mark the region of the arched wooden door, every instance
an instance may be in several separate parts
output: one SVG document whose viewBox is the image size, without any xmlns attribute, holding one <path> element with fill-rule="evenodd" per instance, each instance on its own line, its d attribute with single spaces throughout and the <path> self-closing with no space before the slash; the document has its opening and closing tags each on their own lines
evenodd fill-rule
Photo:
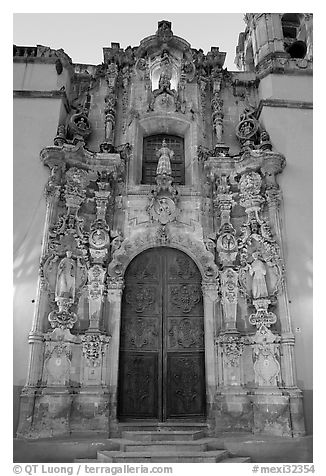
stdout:
<svg viewBox="0 0 326 476">
<path fill-rule="evenodd" d="M 154 248 L 141 253 L 130 263 L 125 275 L 125 287 L 122 304 L 119 374 L 118 413 L 120 420 L 137 419 L 156 419 L 160 421 L 177 418 L 193 418 L 205 416 L 205 375 L 203 302 L 202 298 L 200 273 L 194 262 L 184 253 L 178 250 L 169 248 Z"/>
</svg>

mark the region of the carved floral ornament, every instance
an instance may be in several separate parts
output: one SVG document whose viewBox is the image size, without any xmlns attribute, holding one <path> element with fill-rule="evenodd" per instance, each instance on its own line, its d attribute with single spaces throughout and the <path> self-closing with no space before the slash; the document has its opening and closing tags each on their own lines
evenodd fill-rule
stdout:
<svg viewBox="0 0 326 476">
<path fill-rule="evenodd" d="M 246 342 L 246 338 L 242 337 L 238 335 L 230 334 L 221 334 L 216 338 L 215 342 L 225 356 L 225 364 L 228 366 L 235 367 L 239 366 L 241 356 L 243 352 L 244 346 Z"/>
<path fill-rule="evenodd" d="M 232 304 L 237 303 L 238 299 L 238 273 L 231 268 L 226 268 L 221 274 L 222 301 L 224 304 L 228 303 Z"/>
<path fill-rule="evenodd" d="M 100 365 L 100 359 L 105 351 L 105 347 L 110 343 L 111 336 L 102 335 L 98 334 L 85 334 L 82 338 L 82 351 L 83 355 L 87 361 L 90 366 L 96 367 Z"/>
</svg>

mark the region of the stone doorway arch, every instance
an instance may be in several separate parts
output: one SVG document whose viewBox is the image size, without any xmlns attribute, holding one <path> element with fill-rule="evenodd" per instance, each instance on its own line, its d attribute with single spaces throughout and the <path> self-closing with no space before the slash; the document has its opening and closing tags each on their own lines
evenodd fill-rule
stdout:
<svg viewBox="0 0 326 476">
<path fill-rule="evenodd" d="M 207 422 L 213 418 L 213 404 L 217 386 L 217 365 L 215 344 L 216 326 L 216 303 L 218 299 L 218 269 L 215 263 L 213 254 L 207 250 L 203 242 L 189 233 L 181 232 L 171 227 L 169 231 L 169 243 L 162 243 L 157 232 L 157 226 L 140 231 L 122 241 L 121 245 L 113 254 L 112 259 L 108 267 L 109 330 L 111 338 L 109 352 L 110 363 L 109 367 L 110 415 L 110 423 L 113 433 L 118 421 L 117 417 L 118 389 L 118 378 L 120 343 L 121 319 L 121 307 L 125 272 L 130 262 L 142 252 L 150 248 L 161 247 L 176 248 L 188 255 L 197 266 L 201 275 L 201 284 L 203 297 L 204 319 L 205 374 L 206 400 L 206 408 Z"/>
</svg>

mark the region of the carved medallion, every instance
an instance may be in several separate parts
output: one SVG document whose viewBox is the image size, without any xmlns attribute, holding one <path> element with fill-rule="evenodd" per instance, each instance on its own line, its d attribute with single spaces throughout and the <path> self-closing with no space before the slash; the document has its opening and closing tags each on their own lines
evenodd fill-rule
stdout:
<svg viewBox="0 0 326 476">
<path fill-rule="evenodd" d="M 200 302 L 202 297 L 201 290 L 200 286 L 195 284 L 183 284 L 176 286 L 172 286 L 170 292 L 170 298 L 172 303 L 180 309 L 181 309 L 183 313 L 190 313 L 195 306 Z"/>
<path fill-rule="evenodd" d="M 124 349 L 130 349 L 134 348 L 139 349 L 146 348 L 147 350 L 151 348 L 156 349 L 157 343 L 158 332 L 157 325 L 157 320 L 149 318 L 138 318 L 136 319 L 129 319 L 123 321 L 121 330 L 122 338 L 121 344 Z"/>
<path fill-rule="evenodd" d="M 149 208 L 149 212 L 151 217 L 159 222 L 164 225 L 176 219 L 177 213 L 177 208 L 174 202 L 171 198 L 167 197 L 163 197 L 161 198 L 155 198 Z"/>
<path fill-rule="evenodd" d="M 150 308 L 155 301 L 155 289 L 147 286 L 142 285 L 138 285 L 126 291 L 125 297 L 126 301 L 131 307 L 135 312 L 140 313 L 144 311 L 145 309 Z"/>
<path fill-rule="evenodd" d="M 89 240 L 90 246 L 91 246 L 97 249 L 100 249 L 106 246 L 110 243 L 109 233 L 104 229 L 96 229 L 90 233 Z"/>
<path fill-rule="evenodd" d="M 179 348 L 177 347 L 188 348 L 192 347 L 195 348 L 202 348 L 204 345 L 204 332 L 202 318 L 198 319 L 191 319 L 185 318 L 181 320 L 175 319 L 171 319 L 170 323 L 169 334 L 169 348 Z"/>
</svg>

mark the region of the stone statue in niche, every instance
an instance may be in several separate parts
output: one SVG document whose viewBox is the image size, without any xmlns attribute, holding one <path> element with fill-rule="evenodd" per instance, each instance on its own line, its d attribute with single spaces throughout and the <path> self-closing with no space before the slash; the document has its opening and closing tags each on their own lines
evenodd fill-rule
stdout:
<svg viewBox="0 0 326 476">
<path fill-rule="evenodd" d="M 163 91 L 164 90 L 169 90 L 171 89 L 172 69 L 170 63 L 169 57 L 167 52 L 164 52 L 163 57 L 161 61 L 161 70 L 159 80 L 159 89 Z"/>
<path fill-rule="evenodd" d="M 256 299 L 264 297 L 268 297 L 268 292 L 266 282 L 266 267 L 264 263 L 259 258 L 259 253 L 255 252 L 252 254 L 253 258 L 253 262 L 251 263 L 249 271 L 253 278 L 252 281 L 252 294 L 254 299 Z"/>
<path fill-rule="evenodd" d="M 165 139 L 164 139 L 162 143 L 162 147 L 157 151 L 156 156 L 159 158 L 156 173 L 158 175 L 172 175 L 171 163 L 170 161 L 172 158 L 174 154 L 173 150 L 169 149 L 167 146 Z"/>
<path fill-rule="evenodd" d="M 75 299 L 76 277 L 76 264 L 74 260 L 70 251 L 66 251 L 66 256 L 60 262 L 58 266 L 57 278 L 56 282 L 55 295 L 56 300 L 63 298 L 66 298 L 74 300 Z"/>
</svg>

